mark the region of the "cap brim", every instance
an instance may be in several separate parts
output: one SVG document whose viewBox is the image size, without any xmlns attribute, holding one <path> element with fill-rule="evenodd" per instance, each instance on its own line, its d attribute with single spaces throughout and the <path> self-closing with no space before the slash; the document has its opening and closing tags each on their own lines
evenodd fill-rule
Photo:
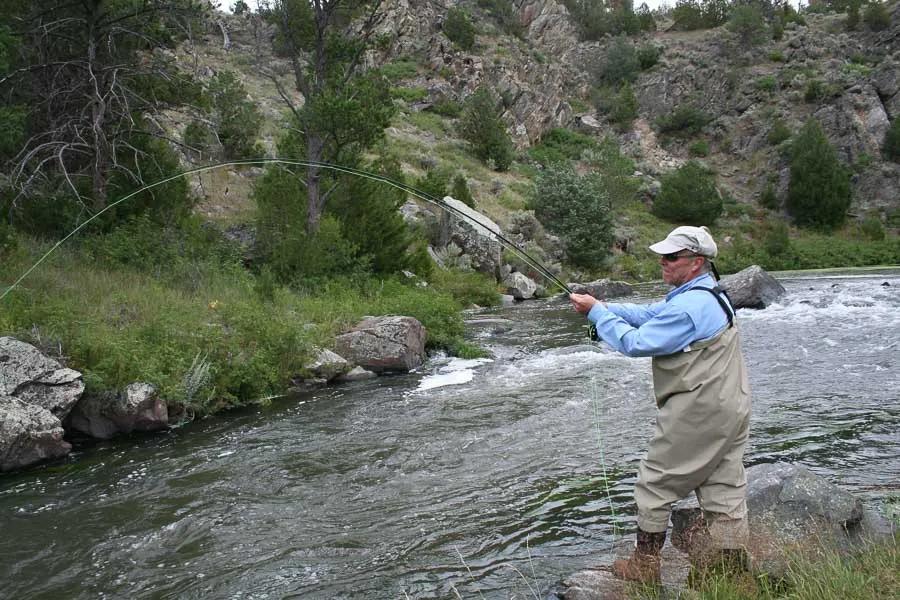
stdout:
<svg viewBox="0 0 900 600">
<path fill-rule="evenodd" d="M 668 240 L 664 240 L 648 247 L 653 252 L 661 255 L 674 253 L 683 250 L 684 248 L 675 244 Z"/>
</svg>

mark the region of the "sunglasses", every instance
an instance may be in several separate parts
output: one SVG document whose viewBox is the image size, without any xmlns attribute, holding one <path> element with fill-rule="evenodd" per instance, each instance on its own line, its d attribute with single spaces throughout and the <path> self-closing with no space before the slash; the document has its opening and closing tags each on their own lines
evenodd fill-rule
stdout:
<svg viewBox="0 0 900 600">
<path fill-rule="evenodd" d="M 682 258 L 695 257 L 701 256 L 696 254 L 686 254 L 671 253 L 662 255 L 661 256 L 662 259 L 667 262 L 675 262 Z"/>
</svg>

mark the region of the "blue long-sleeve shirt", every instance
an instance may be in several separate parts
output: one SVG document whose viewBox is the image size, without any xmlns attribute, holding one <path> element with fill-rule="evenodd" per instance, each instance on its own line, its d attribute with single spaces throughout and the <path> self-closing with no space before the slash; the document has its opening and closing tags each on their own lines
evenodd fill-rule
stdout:
<svg viewBox="0 0 900 600">
<path fill-rule="evenodd" d="M 669 292 L 664 301 L 647 305 L 631 304 L 595 304 L 587 315 L 588 319 L 595 324 L 598 336 L 616 350 L 628 356 L 636 357 L 668 355 L 682 350 L 692 343 L 713 337 L 728 325 L 728 317 L 712 294 L 704 292 L 685 293 L 696 287 L 714 288 L 717 283 L 710 274 L 703 274 Z"/>
</svg>

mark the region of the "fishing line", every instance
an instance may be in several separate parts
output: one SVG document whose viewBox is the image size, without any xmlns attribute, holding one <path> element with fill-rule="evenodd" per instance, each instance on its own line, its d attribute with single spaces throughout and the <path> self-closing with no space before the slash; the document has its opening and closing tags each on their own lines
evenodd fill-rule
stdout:
<svg viewBox="0 0 900 600">
<path fill-rule="evenodd" d="M 596 385 L 596 378 L 593 374 L 591 377 L 591 395 L 595 428 L 600 456 L 601 475 L 603 479 L 607 500 L 612 517 L 613 527 L 613 536 L 619 535 L 618 519 L 612 499 L 609 484 L 609 479 L 605 459 L 605 454 L 603 444 L 603 438 L 600 423 L 600 409 Z"/>
<path fill-rule="evenodd" d="M 480 219 L 444 202 L 417 188 L 381 175 L 332 163 L 293 159 L 271 158 L 257 158 L 228 161 L 185 170 L 147 185 L 131 193 L 108 205 L 80 224 L 60 240 L 43 255 L 10 286 L 0 294 L 0 302 L 58 248 L 82 229 L 109 210 L 143 192 L 165 184 L 184 176 L 193 175 L 228 166 L 275 164 L 283 164 L 295 166 L 315 167 L 357 176 L 391 185 L 416 197 L 439 207 L 458 217 L 472 222 L 486 230 L 499 242 L 511 250 L 539 273 L 567 293 L 572 293 L 571 289 L 537 260 L 499 232 Z"/>
</svg>

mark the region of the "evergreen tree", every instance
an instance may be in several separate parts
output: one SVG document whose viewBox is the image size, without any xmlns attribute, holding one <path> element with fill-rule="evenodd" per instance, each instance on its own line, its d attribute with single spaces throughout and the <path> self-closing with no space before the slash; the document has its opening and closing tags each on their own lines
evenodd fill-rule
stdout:
<svg viewBox="0 0 900 600">
<path fill-rule="evenodd" d="M 714 174 L 693 159 L 674 172 L 664 176 L 659 194 L 654 200 L 652 211 L 655 215 L 670 222 L 701 225 L 712 225 L 721 214 L 723 207 L 721 198 L 716 187 Z"/>
<path fill-rule="evenodd" d="M 900 162 L 900 118 L 895 118 L 891 124 L 889 129 L 886 133 L 882 149 L 883 153 L 886 158 L 895 162 Z"/>
<path fill-rule="evenodd" d="M 842 225 L 851 202 L 851 190 L 849 172 L 838 160 L 835 150 L 828 141 L 818 122 L 811 118 L 792 141 L 790 163 L 790 180 L 787 198 L 787 209 L 798 225 L 829 229 Z"/>
<path fill-rule="evenodd" d="M 442 27 L 444 34 L 455 44 L 465 51 L 471 50 L 475 42 L 475 29 L 470 20 L 468 13 L 459 8 L 455 7 L 449 10 Z"/>
<path fill-rule="evenodd" d="M 256 106 L 248 99 L 245 88 L 232 72 L 227 70 L 218 73 L 209 83 L 208 94 L 211 100 L 218 137 L 223 149 L 225 157 L 235 159 L 251 157 L 258 153 L 255 144 L 256 137 L 262 122 L 262 118 Z"/>
<path fill-rule="evenodd" d="M 484 161 L 492 161 L 497 171 L 504 171 L 508 169 L 512 162 L 514 154 L 513 145 L 502 120 L 500 110 L 490 91 L 486 87 L 482 86 L 466 100 L 465 107 L 459 125 L 459 132 L 461 137 L 471 144 L 474 156 Z"/>
<path fill-rule="evenodd" d="M 462 173 L 457 173 L 452 182 L 452 186 L 450 196 L 475 209 L 475 203 L 466 179 Z"/>
</svg>

